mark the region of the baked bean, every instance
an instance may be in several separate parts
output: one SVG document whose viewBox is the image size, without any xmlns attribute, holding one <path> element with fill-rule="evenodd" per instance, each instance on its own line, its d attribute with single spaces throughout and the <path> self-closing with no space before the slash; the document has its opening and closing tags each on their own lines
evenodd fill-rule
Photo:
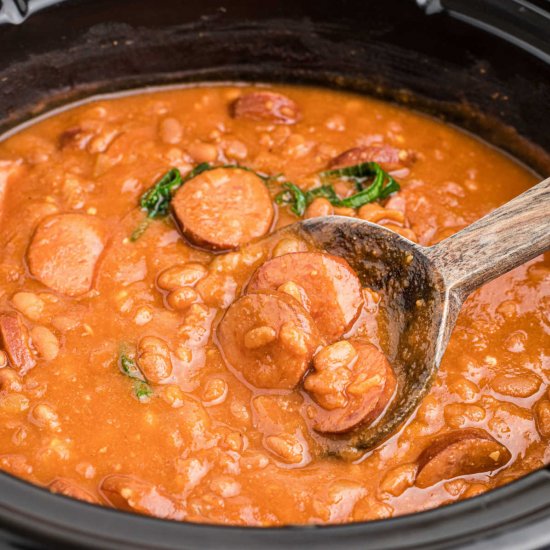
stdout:
<svg viewBox="0 0 550 550">
<path fill-rule="evenodd" d="M 248 349 L 252 350 L 260 348 L 272 342 L 277 339 L 277 332 L 273 327 L 267 326 L 260 326 L 252 329 L 247 332 L 244 337 L 244 346 Z"/>
<path fill-rule="evenodd" d="M 35 406 L 32 411 L 32 418 L 39 426 L 46 427 L 51 430 L 56 431 L 59 429 L 60 425 L 58 414 L 55 411 L 50 405 L 42 403 Z"/>
<path fill-rule="evenodd" d="M 273 250 L 273 257 L 278 257 L 287 254 L 298 252 L 304 252 L 307 250 L 305 244 L 301 241 L 294 239 L 286 238 L 280 240 L 276 245 Z"/>
<path fill-rule="evenodd" d="M 292 322 L 286 322 L 280 327 L 279 338 L 280 345 L 287 351 L 293 355 L 301 357 L 306 356 L 309 352 L 308 334 L 303 329 Z"/>
<path fill-rule="evenodd" d="M 329 216 L 334 214 L 334 208 L 328 199 L 320 197 L 313 200 L 306 210 L 304 216 L 304 218 L 308 219 L 312 218 L 325 216 Z"/>
<path fill-rule="evenodd" d="M 358 217 L 369 222 L 385 225 L 383 222 L 392 222 L 396 224 L 404 224 L 405 220 L 405 216 L 403 212 L 398 210 L 391 210 L 383 207 L 376 203 L 369 203 L 359 208 L 358 213 Z"/>
<path fill-rule="evenodd" d="M 152 336 L 147 336 L 140 341 L 138 347 L 138 355 L 137 362 L 140 369 L 147 380 L 153 383 L 158 383 L 170 376 L 172 372 L 172 365 L 169 348 L 165 341 L 159 338 Z"/>
<path fill-rule="evenodd" d="M 484 409 L 478 405 L 459 403 L 453 403 L 446 406 L 444 410 L 444 416 L 447 423 L 450 427 L 457 428 L 461 428 L 467 424 L 480 422 L 485 418 L 486 414 Z"/>
<path fill-rule="evenodd" d="M 36 362 L 31 353 L 28 341 L 28 332 L 26 328 L 23 324 L 18 314 L 14 313 L 0 313 L 0 334 L 2 338 L 2 343 L 8 355 L 12 366 L 18 370 L 20 374 L 24 374 L 29 370 L 35 366 Z"/>
<path fill-rule="evenodd" d="M 204 406 L 188 396 L 184 394 L 182 406 L 177 408 L 178 417 L 177 424 L 183 437 L 187 443 L 195 448 L 200 448 L 202 444 L 208 445 L 210 438 L 207 437 L 207 431 L 211 424 L 211 420 Z"/>
<path fill-rule="evenodd" d="M 527 372 L 519 374 L 497 374 L 491 382 L 491 387 L 497 392 L 503 395 L 514 397 L 529 397 L 538 391 L 542 382 L 540 378 L 533 373 Z"/>
<path fill-rule="evenodd" d="M 235 100 L 231 107 L 231 113 L 234 118 L 245 118 L 258 121 L 263 121 L 278 124 L 293 124 L 297 122 L 301 119 L 301 113 L 296 103 L 285 95 L 278 93 L 267 91 L 258 91 L 245 94 Z"/>
<path fill-rule="evenodd" d="M 313 423 L 315 431 L 323 433 L 346 433 L 361 424 L 366 424 L 375 420 L 387 405 L 393 395 L 396 384 L 395 376 L 383 353 L 369 343 L 343 341 L 328 346 L 315 356 L 314 361 L 315 370 L 305 378 L 304 387 L 313 397 L 320 407 L 314 412 Z"/>
<path fill-rule="evenodd" d="M 218 148 L 214 145 L 208 143 L 202 142 L 195 142 L 188 145 L 187 151 L 194 161 L 198 163 L 211 163 L 216 161 L 218 157 Z"/>
<path fill-rule="evenodd" d="M 334 207 L 334 214 L 336 215 L 348 217 L 355 217 L 356 213 L 355 209 L 348 207 Z"/>
<path fill-rule="evenodd" d="M 535 406 L 534 412 L 535 414 L 536 426 L 539 433 L 543 438 L 550 438 L 550 401 L 545 399 L 538 402 Z M 1 370 L 0 373 L 1 376 Z"/>
<path fill-rule="evenodd" d="M 189 263 L 182 265 L 178 265 L 168 268 L 160 273 L 157 279 L 157 285 L 162 289 L 168 291 L 173 291 L 181 287 L 189 286 L 193 286 L 207 274 L 207 270 L 206 267 L 198 263 Z"/>
<path fill-rule="evenodd" d="M 177 119 L 172 117 L 168 117 L 161 121 L 159 131 L 161 139 L 164 143 L 171 144 L 176 144 L 180 142 L 182 138 L 183 133 L 183 129 L 181 123 Z"/>
<path fill-rule="evenodd" d="M 390 223 L 383 224 L 388 229 L 397 233 L 403 237 L 415 243 L 418 239 L 415 232 L 413 230 Z"/>
<path fill-rule="evenodd" d="M 455 477 L 476 473 L 492 471 L 505 465 L 511 459 L 511 454 L 505 446 L 499 443 L 482 430 L 470 428 L 448 433 L 435 438 L 430 444 L 420 455 L 417 461 L 418 471 L 415 482 L 418 487 L 426 488 L 442 480 L 451 479 Z"/>
<path fill-rule="evenodd" d="M 180 311 L 187 309 L 190 305 L 198 300 L 198 296 L 196 291 L 189 287 L 182 287 L 171 291 L 167 298 L 167 302 L 171 308 Z"/>
<path fill-rule="evenodd" d="M 380 489 L 396 497 L 400 496 L 403 492 L 414 484 L 417 468 L 417 464 L 403 464 L 388 471 L 384 477 L 380 485 Z"/>
<path fill-rule="evenodd" d="M 234 497 L 239 495 L 241 491 L 241 484 L 232 478 L 225 476 L 218 476 L 213 479 L 210 483 L 210 489 L 217 494 L 223 498 L 229 498 Z"/>
<path fill-rule="evenodd" d="M 363 301 L 360 283 L 355 273 L 346 261 L 341 258 L 320 252 L 299 252 L 276 257 L 262 265 L 254 274 L 248 285 L 248 292 L 255 292 L 261 290 L 275 290 L 285 283 L 291 281 L 303 288 L 310 301 L 310 313 L 324 337 L 331 341 L 338 339 L 345 331 L 349 329 L 359 314 Z"/>
<path fill-rule="evenodd" d="M 283 156 L 290 157 L 296 159 L 302 158 L 310 152 L 314 146 L 314 142 L 306 139 L 303 135 L 294 133 L 289 136 L 284 145 L 282 152 Z"/>
<path fill-rule="evenodd" d="M 12 298 L 12 305 L 27 318 L 33 321 L 38 321 L 42 315 L 45 305 L 44 301 L 36 294 L 31 292 L 17 292 Z"/>
<path fill-rule="evenodd" d="M 226 145 L 225 149 L 225 153 L 229 159 L 230 158 L 240 160 L 245 160 L 248 154 L 247 146 L 243 142 L 236 140 L 230 140 Z"/>
<path fill-rule="evenodd" d="M 357 358 L 358 354 L 356 349 L 349 341 L 343 340 L 322 349 L 315 357 L 315 369 L 319 372 L 331 369 L 337 369 L 348 366 L 353 360 Z"/>
<path fill-rule="evenodd" d="M 222 272 L 214 272 L 209 274 L 197 283 L 196 289 L 203 301 L 209 306 L 226 309 L 234 300 L 237 290 L 237 282 L 233 276 L 225 274 Z"/>
<path fill-rule="evenodd" d="M 187 345 L 201 346 L 205 344 L 210 334 L 212 320 L 215 312 L 203 304 L 195 303 L 190 306 L 185 312 L 184 323 L 178 329 L 178 336 L 183 339 Z"/>
<path fill-rule="evenodd" d="M 144 306 L 140 306 L 136 311 L 134 317 L 134 321 L 136 325 L 141 326 L 145 325 L 150 322 L 153 318 L 153 311 L 150 307 Z"/>
<path fill-rule="evenodd" d="M 9 362 L 7 353 L 1 350 L 0 351 L 0 369 L 4 368 L 4 367 L 8 366 Z"/>
<path fill-rule="evenodd" d="M 448 383 L 450 390 L 458 395 L 463 402 L 470 401 L 474 400 L 479 394 L 479 389 L 477 385 L 473 382 L 463 377 L 451 378 Z"/>
<path fill-rule="evenodd" d="M 226 360 L 236 370 L 240 372 L 249 383 L 259 388 L 280 388 L 292 389 L 299 383 L 307 369 L 313 353 L 319 344 L 320 338 L 314 323 L 310 316 L 294 299 L 283 293 L 260 292 L 243 296 L 228 309 L 218 328 L 218 339 Z M 270 340 L 273 333 L 278 337 L 274 340 Z M 262 328 L 259 334 L 253 329 Z M 245 340 L 252 346 L 247 348 Z"/>
<path fill-rule="evenodd" d="M 22 389 L 22 385 L 20 377 L 16 371 L 10 368 L 4 368 L 0 370 L 0 391 L 9 391 L 20 392 Z"/>
<path fill-rule="evenodd" d="M 99 504 L 99 500 L 77 484 L 75 481 L 61 478 L 57 478 L 49 484 L 48 488 L 51 492 L 90 503 L 95 504 Z"/>
<path fill-rule="evenodd" d="M 218 378 L 214 378 L 207 381 L 202 396 L 204 401 L 206 401 L 208 405 L 221 404 L 225 399 L 227 395 L 228 391 L 228 386 L 224 379 Z"/>
<path fill-rule="evenodd" d="M 310 310 L 311 304 L 306 292 L 301 286 L 297 284 L 292 281 L 287 282 L 278 287 L 277 291 L 285 293 L 294 298 L 303 307 L 308 311 Z"/>
<path fill-rule="evenodd" d="M 185 395 L 179 386 L 171 384 L 164 387 L 161 395 L 164 400 L 172 407 L 177 408 L 184 404 Z"/>
<path fill-rule="evenodd" d="M 118 134 L 118 131 L 114 130 L 106 130 L 91 139 L 88 144 L 87 147 L 88 152 L 92 154 L 102 153 L 106 151 L 112 142 Z"/>
<path fill-rule="evenodd" d="M 293 434 L 280 434 L 266 437 L 265 442 L 266 448 L 274 454 L 281 460 L 290 464 L 298 464 L 303 462 L 307 452 L 305 441 L 299 439 Z"/>
<path fill-rule="evenodd" d="M 255 238 L 264 236 L 270 230 L 274 216 L 274 209 L 268 189 L 262 180 L 252 172 L 233 168 L 219 168 L 214 170 L 204 172 L 189 181 L 177 191 L 172 201 L 172 208 L 184 235 L 192 242 L 200 246 L 215 250 L 228 250 L 245 244 Z"/>
<path fill-rule="evenodd" d="M 47 328 L 42 326 L 34 326 L 30 333 L 32 344 L 40 356 L 47 361 L 53 360 L 58 356 L 60 348 L 59 341 L 53 332 Z"/>
<path fill-rule="evenodd" d="M 140 353 L 144 353 L 149 352 L 167 358 L 169 357 L 169 350 L 168 346 L 165 341 L 160 338 L 153 336 L 145 336 L 140 342 L 138 348 Z"/>
<path fill-rule="evenodd" d="M 138 362 L 140 369 L 147 380 L 157 384 L 171 375 L 172 369 L 172 365 L 169 359 L 153 353 L 144 353 L 139 357 Z"/>
</svg>

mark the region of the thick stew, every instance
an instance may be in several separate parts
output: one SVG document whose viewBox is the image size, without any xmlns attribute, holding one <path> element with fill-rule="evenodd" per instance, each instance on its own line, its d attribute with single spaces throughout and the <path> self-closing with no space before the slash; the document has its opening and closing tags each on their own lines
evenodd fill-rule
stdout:
<svg viewBox="0 0 550 550">
<path fill-rule="evenodd" d="M 393 436 L 371 451 L 328 452 L 348 434 L 378 420 L 394 396 L 399 380 L 386 354 L 381 295 L 362 283 L 346 261 L 293 237 L 272 235 L 277 229 L 305 218 L 338 214 L 378 223 L 422 245 L 433 245 L 535 184 L 536 177 L 513 159 L 452 127 L 397 106 L 345 93 L 314 88 L 210 85 L 99 99 L 65 110 L 20 130 L 0 143 L 0 469 L 57 493 L 96 504 L 174 520 L 263 526 L 296 523 L 337 523 L 384 518 L 427 509 L 480 494 L 545 465 L 550 458 L 549 257 L 540 257 L 475 292 L 464 306 L 436 382 L 412 418 Z"/>
</svg>

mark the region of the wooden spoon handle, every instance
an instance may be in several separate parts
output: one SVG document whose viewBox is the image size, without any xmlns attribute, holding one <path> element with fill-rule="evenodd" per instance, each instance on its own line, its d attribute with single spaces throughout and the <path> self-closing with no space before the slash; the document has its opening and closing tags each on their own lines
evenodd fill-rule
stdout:
<svg viewBox="0 0 550 550">
<path fill-rule="evenodd" d="M 444 279 L 447 288 L 464 298 L 475 289 L 550 249 L 550 177 L 456 234 L 427 249 L 425 254 L 432 260 Z"/>
</svg>

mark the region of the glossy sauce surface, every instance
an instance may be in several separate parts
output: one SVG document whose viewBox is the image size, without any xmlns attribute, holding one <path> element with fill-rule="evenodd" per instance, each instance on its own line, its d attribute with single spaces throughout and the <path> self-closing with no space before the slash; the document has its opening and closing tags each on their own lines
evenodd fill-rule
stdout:
<svg viewBox="0 0 550 550">
<path fill-rule="evenodd" d="M 282 297 L 278 272 L 255 272 L 289 253 L 307 253 L 304 243 L 287 241 L 226 251 L 298 219 L 287 206 L 271 203 L 251 172 L 234 183 L 234 174 L 205 172 L 211 194 L 230 180 L 245 201 L 254 224 L 240 222 L 238 239 L 223 226 L 202 234 L 203 218 L 213 212 L 226 213 L 197 200 L 191 186 L 174 199 L 174 215 L 150 221 L 142 233 L 134 233 L 146 217 L 139 207 L 140 196 L 173 166 L 185 174 L 204 161 L 214 165 L 239 164 L 267 176 L 281 175 L 305 190 L 319 185 L 319 171 L 362 161 L 361 151 L 385 153 L 375 159 L 400 182 L 401 190 L 386 199 L 350 210 L 317 199 L 307 208 L 305 216 L 334 213 L 357 216 L 387 226 L 426 246 L 454 233 L 536 183 L 536 177 L 512 159 L 452 127 L 392 105 L 334 91 L 293 87 L 205 86 L 98 100 L 66 111 L 30 126 L 0 144 L 0 308 L 2 337 L 0 379 L 0 469 L 61 493 L 105 505 L 177 520 L 254 525 L 348 522 L 382 518 L 427 509 L 478 494 L 546 465 L 550 459 L 549 334 L 550 258 L 540 257 L 473 293 L 464 306 L 434 386 L 406 427 L 372 452 L 344 460 L 323 454 L 323 430 L 316 429 L 315 409 L 327 402 L 315 394 L 318 384 L 306 381 L 323 361 L 319 350 L 343 339 L 354 344 L 344 352 L 373 354 L 383 347 L 378 325 L 378 296 L 361 288 L 359 299 L 325 285 L 327 304 L 341 303 L 326 319 L 311 290 L 305 313 L 292 297 Z M 221 323 L 227 309 L 244 293 L 258 302 L 257 292 L 277 293 L 261 302 L 289 314 L 309 335 L 301 357 L 274 361 L 289 367 L 289 372 L 256 378 L 256 367 L 245 368 L 258 346 L 270 345 L 268 329 L 249 335 L 249 354 L 232 359 Z M 123 374 L 125 353 L 139 366 L 146 381 Z M 281 178 L 266 185 L 272 200 L 281 189 Z M 334 184 L 341 197 L 351 194 L 348 183 Z"/>
</svg>

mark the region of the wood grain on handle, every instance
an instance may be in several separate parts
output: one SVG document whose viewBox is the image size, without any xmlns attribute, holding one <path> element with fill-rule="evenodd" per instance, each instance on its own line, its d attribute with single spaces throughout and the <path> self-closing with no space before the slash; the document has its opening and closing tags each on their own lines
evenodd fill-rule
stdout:
<svg viewBox="0 0 550 550">
<path fill-rule="evenodd" d="M 544 252 L 550 248 L 550 177 L 458 233 L 425 250 L 426 255 L 431 258 L 444 278 L 448 289 L 464 297 L 477 288 Z"/>
</svg>

